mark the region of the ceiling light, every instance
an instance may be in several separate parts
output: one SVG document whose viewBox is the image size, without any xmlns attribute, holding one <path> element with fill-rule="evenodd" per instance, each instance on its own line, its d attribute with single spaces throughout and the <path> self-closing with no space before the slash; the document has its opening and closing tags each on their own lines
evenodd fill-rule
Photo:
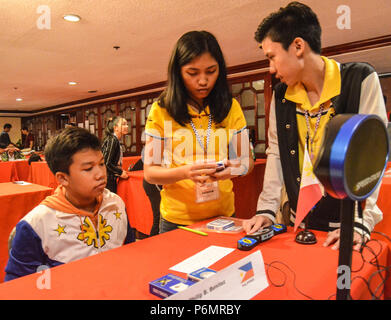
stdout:
<svg viewBox="0 0 391 320">
<path fill-rule="evenodd" d="M 73 14 L 67 14 L 63 16 L 64 20 L 71 22 L 77 22 L 81 20 L 82 19 L 78 16 Z"/>
<path fill-rule="evenodd" d="M 20 98 L 16 98 L 16 101 L 22 101 L 24 99 Z"/>
<path fill-rule="evenodd" d="M 69 85 L 77 85 L 77 82 L 73 81 L 68 82 Z"/>
</svg>

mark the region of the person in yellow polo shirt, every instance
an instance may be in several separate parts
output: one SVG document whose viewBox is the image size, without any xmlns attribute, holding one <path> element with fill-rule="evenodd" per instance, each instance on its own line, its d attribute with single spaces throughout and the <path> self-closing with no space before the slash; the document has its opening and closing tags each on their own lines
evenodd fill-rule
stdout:
<svg viewBox="0 0 391 320">
<path fill-rule="evenodd" d="M 145 132 L 147 136 L 144 157 L 144 177 L 149 183 L 162 185 L 160 212 L 161 210 L 160 233 L 175 229 L 179 225 L 189 225 L 216 216 L 232 216 L 235 212 L 232 178 L 249 173 L 253 167 L 245 118 L 238 102 L 232 98 L 228 86 L 225 61 L 217 40 L 211 33 L 204 31 L 192 31 L 183 35 L 174 46 L 168 68 L 168 84 L 166 89 L 152 106 L 147 120 Z"/>
<path fill-rule="evenodd" d="M 267 162 L 262 192 L 259 196 L 256 215 L 243 223 L 245 231 L 249 233 L 276 222 L 276 215 L 281 203 L 281 190 L 285 187 L 290 209 L 290 224 L 294 224 L 300 185 L 304 150 L 308 134 L 308 151 L 311 159 L 314 164 L 321 145 L 321 140 L 327 124 L 334 115 L 342 113 L 376 114 L 387 124 L 385 105 L 378 77 L 374 69 L 366 63 L 349 63 L 341 64 L 331 59 L 321 56 L 321 28 L 316 15 L 309 7 L 298 2 L 293 2 L 271 14 L 262 21 L 257 30 L 255 36 L 270 64 L 270 71 L 281 82 L 275 87 L 271 104 L 268 137 Z M 333 249 L 339 249 L 340 218 L 339 213 L 339 200 L 327 195 L 321 199 L 308 215 L 308 228 L 330 232 L 323 246 L 333 245 Z M 354 249 L 358 250 L 363 242 L 368 239 L 374 227 L 382 218 L 382 213 L 376 205 L 378 190 L 366 199 L 362 219 L 356 211 L 354 241 Z"/>
</svg>

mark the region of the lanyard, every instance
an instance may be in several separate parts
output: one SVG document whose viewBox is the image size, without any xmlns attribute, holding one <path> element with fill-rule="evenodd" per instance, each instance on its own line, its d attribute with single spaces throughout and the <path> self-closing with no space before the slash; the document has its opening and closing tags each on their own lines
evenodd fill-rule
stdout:
<svg viewBox="0 0 391 320">
<path fill-rule="evenodd" d="M 204 142 L 202 141 L 200 136 L 197 130 L 194 125 L 193 121 L 191 119 L 190 124 L 191 126 L 198 142 L 204 151 L 205 155 L 207 152 L 207 150 L 209 142 L 211 130 L 212 117 L 210 113 L 209 115 L 207 132 L 206 133 L 206 146 L 204 146 Z"/>
<path fill-rule="evenodd" d="M 314 133 L 311 139 L 310 134 L 310 130 L 309 117 L 309 113 L 307 109 L 305 112 L 305 116 L 307 128 L 307 131 L 306 142 L 309 148 L 310 156 L 310 157 L 312 161 L 314 157 L 313 146 L 314 140 L 318 129 L 322 113 L 324 109 L 324 104 L 321 104 L 319 110 L 316 115 L 317 118 L 314 130 Z M 310 141 L 310 145 L 309 143 Z"/>
</svg>

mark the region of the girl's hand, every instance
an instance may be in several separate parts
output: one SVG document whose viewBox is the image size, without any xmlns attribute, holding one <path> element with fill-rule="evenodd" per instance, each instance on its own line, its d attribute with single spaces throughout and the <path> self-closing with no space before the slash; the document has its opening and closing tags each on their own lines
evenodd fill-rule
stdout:
<svg viewBox="0 0 391 320">
<path fill-rule="evenodd" d="M 184 171 L 184 174 L 186 179 L 190 179 L 193 181 L 197 183 L 204 183 L 209 179 L 210 179 L 212 174 L 216 172 L 216 167 L 217 167 L 216 163 L 204 162 L 198 162 L 198 163 L 186 165 L 182 167 Z"/>
<path fill-rule="evenodd" d="M 240 160 L 223 160 L 225 168 L 221 171 L 217 171 L 213 174 L 210 176 L 215 180 L 222 180 L 234 178 L 242 175 L 248 172 L 247 171 L 245 167 L 245 166 L 241 164 Z"/>
</svg>

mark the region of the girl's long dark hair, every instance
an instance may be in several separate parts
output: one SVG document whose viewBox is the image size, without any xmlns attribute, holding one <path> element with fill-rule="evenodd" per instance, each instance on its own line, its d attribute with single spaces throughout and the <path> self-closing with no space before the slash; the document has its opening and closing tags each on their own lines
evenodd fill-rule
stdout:
<svg viewBox="0 0 391 320">
<path fill-rule="evenodd" d="M 159 97 L 159 105 L 167 110 L 168 112 L 179 124 L 184 125 L 190 122 L 191 118 L 187 109 L 187 104 L 189 97 L 181 75 L 181 67 L 187 64 L 196 57 L 208 52 L 217 62 L 219 66 L 219 74 L 214 87 L 207 98 L 207 100 L 213 120 L 216 124 L 222 122 L 228 114 L 232 103 L 232 96 L 228 87 L 226 66 L 222 51 L 215 37 L 210 33 L 206 31 L 192 31 L 183 35 L 177 42 L 173 50 L 168 67 L 168 82 L 167 87 Z"/>
</svg>

